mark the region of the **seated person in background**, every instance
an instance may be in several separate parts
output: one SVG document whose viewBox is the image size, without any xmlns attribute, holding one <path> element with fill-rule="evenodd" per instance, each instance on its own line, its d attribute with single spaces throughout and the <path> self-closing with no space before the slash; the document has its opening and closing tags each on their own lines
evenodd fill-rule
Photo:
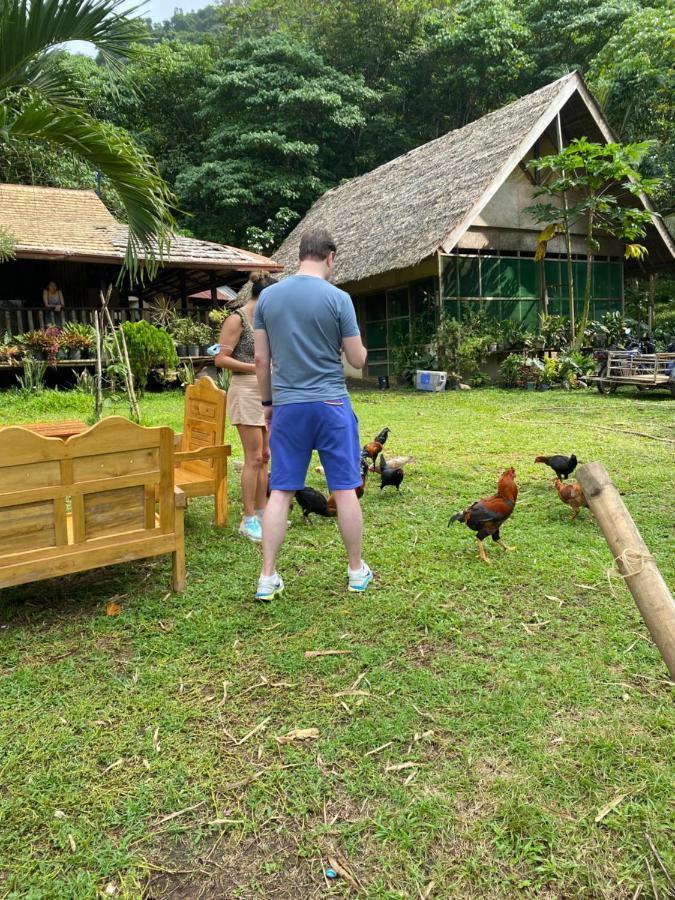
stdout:
<svg viewBox="0 0 675 900">
<path fill-rule="evenodd" d="M 43 291 L 43 301 L 44 305 L 52 314 L 50 317 L 53 322 L 55 318 L 52 313 L 62 313 L 65 305 L 63 294 L 54 281 L 50 281 L 47 286 Z"/>
</svg>

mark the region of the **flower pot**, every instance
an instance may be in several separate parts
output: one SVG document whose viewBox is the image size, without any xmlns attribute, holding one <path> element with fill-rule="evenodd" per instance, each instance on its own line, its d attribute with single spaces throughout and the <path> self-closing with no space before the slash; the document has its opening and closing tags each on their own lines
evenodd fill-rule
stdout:
<svg viewBox="0 0 675 900">
<path fill-rule="evenodd" d="M 47 355 L 43 351 L 35 350 L 30 350 L 30 355 L 34 360 L 39 361 L 44 361 L 47 359 Z"/>
<path fill-rule="evenodd" d="M 378 386 L 380 390 L 388 390 L 390 385 L 389 384 L 389 375 L 378 376 Z"/>
<path fill-rule="evenodd" d="M 72 361 L 81 360 L 82 356 L 82 349 L 70 349 L 68 355 L 69 359 Z"/>
<path fill-rule="evenodd" d="M 526 385 L 527 390 L 530 391 L 534 391 L 538 388 L 536 382 L 534 382 L 528 381 Z"/>
<path fill-rule="evenodd" d="M 187 346 L 183 344 L 176 344 L 176 352 L 179 357 L 186 357 L 188 354 L 187 350 Z"/>
<path fill-rule="evenodd" d="M 199 357 L 199 349 L 198 345 L 187 345 L 187 355 L 191 357 Z"/>
<path fill-rule="evenodd" d="M 534 338 L 532 343 L 534 348 L 539 349 L 544 349 L 546 346 L 546 339 L 542 336 L 538 336 Z"/>
<path fill-rule="evenodd" d="M 210 345 L 204 345 L 199 348 L 200 350 L 200 356 L 205 357 L 209 355 L 208 350 Z"/>
<path fill-rule="evenodd" d="M 542 383 L 540 384 L 539 384 L 537 389 L 540 391 L 546 391 L 550 390 L 551 386 L 551 385 L 546 383 Z"/>
<path fill-rule="evenodd" d="M 56 358 L 58 360 L 64 360 L 68 359 L 69 353 L 69 351 L 65 349 L 61 349 L 57 351 Z"/>
<path fill-rule="evenodd" d="M 493 353 L 497 352 L 498 346 L 496 342 L 491 342 L 488 347 L 488 352 Z"/>
</svg>

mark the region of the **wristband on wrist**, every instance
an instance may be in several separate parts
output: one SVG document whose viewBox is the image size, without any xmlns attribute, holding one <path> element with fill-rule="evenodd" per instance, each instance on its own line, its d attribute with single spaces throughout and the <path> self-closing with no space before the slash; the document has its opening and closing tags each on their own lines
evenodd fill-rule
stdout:
<svg viewBox="0 0 675 900">
<path fill-rule="evenodd" d="M 273 401 L 271 399 L 269 400 L 265 400 L 261 401 L 261 405 L 264 407 L 268 407 L 272 406 Z"/>
</svg>

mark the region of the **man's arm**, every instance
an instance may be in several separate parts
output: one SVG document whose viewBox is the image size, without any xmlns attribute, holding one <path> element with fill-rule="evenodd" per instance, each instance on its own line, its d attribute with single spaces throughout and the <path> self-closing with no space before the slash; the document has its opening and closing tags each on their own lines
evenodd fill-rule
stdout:
<svg viewBox="0 0 675 900">
<path fill-rule="evenodd" d="M 367 350 L 364 346 L 360 335 L 348 337 L 343 338 L 343 349 L 348 362 L 354 369 L 362 369 L 366 362 L 367 358 Z"/>
<path fill-rule="evenodd" d="M 255 364 L 255 369 L 260 393 L 262 401 L 271 401 L 272 397 L 271 376 L 271 354 L 268 336 L 266 330 L 256 328 L 254 332 Z M 264 406 L 264 413 L 265 421 L 268 427 L 271 421 L 272 409 L 271 405 Z"/>
</svg>

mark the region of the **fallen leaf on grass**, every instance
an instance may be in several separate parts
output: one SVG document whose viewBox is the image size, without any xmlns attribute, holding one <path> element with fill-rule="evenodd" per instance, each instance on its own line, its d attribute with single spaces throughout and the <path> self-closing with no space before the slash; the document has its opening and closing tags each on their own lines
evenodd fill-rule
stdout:
<svg viewBox="0 0 675 900">
<path fill-rule="evenodd" d="M 102 774 L 105 774 L 113 769 L 123 765 L 125 759 L 119 758 L 109 765 L 103 770 Z"/>
<path fill-rule="evenodd" d="M 620 794 L 615 797 L 607 804 L 599 809 L 594 821 L 595 823 L 599 823 L 601 821 L 615 808 L 626 798 L 627 794 Z"/>
<path fill-rule="evenodd" d="M 370 692 L 362 690 L 343 690 L 332 695 L 336 698 L 352 696 L 353 697 L 370 697 Z"/>
<path fill-rule="evenodd" d="M 554 595 L 550 595 L 544 594 L 545 599 L 555 602 L 556 602 L 562 605 L 565 601 Z"/>
<path fill-rule="evenodd" d="M 305 651 L 304 656 L 308 659 L 317 658 L 327 656 L 332 656 L 347 655 L 352 653 L 352 650 L 315 650 L 311 651 Z"/>
<path fill-rule="evenodd" d="M 77 846 L 72 834 L 68 834 L 68 840 L 72 853 L 76 852 Z"/>
<path fill-rule="evenodd" d="M 210 826 L 230 824 L 239 824 L 244 822 L 244 819 L 219 818 L 209 821 L 207 824 Z"/>
<path fill-rule="evenodd" d="M 319 729 L 315 727 L 304 729 L 295 729 L 283 736 L 275 736 L 276 742 L 281 745 L 290 743 L 297 741 L 315 740 L 319 738 L 320 734 Z"/>
<path fill-rule="evenodd" d="M 159 752 L 161 749 L 161 744 L 159 740 L 159 727 L 157 727 L 153 733 L 152 744 L 153 748 L 155 752 Z"/>
<path fill-rule="evenodd" d="M 120 615 L 122 611 L 122 607 L 117 603 L 113 601 L 109 601 L 106 607 L 106 615 L 111 617 Z"/>
<path fill-rule="evenodd" d="M 54 811 L 54 817 L 58 819 L 63 819 L 67 817 L 65 812 L 59 809 L 58 809 Z"/>
<path fill-rule="evenodd" d="M 597 588 L 593 586 L 585 584 L 579 583 L 574 583 L 576 587 L 577 587 L 583 590 L 593 591 L 597 590 Z"/>
<path fill-rule="evenodd" d="M 429 900 L 433 891 L 435 887 L 435 882 L 431 881 L 424 890 L 420 892 L 420 900 Z"/>
<path fill-rule="evenodd" d="M 423 764 L 410 761 L 402 763 L 390 765 L 385 768 L 385 773 L 396 772 L 412 768 L 418 768 Z"/>
</svg>

